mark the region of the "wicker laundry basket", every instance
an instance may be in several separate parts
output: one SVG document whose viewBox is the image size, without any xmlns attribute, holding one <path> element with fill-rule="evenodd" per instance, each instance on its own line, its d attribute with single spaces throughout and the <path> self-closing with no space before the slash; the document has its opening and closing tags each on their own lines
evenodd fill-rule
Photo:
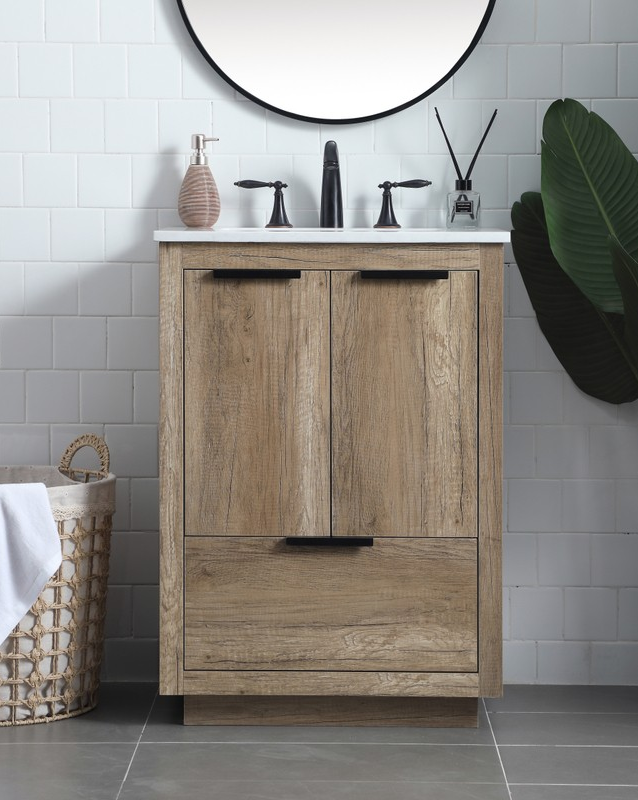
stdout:
<svg viewBox="0 0 638 800">
<path fill-rule="evenodd" d="M 97 705 L 102 654 L 112 515 L 115 509 L 115 476 L 109 472 L 109 451 L 102 438 L 89 433 L 74 440 L 62 456 L 59 468 L 42 466 L 0 467 L 0 483 L 40 482 L 45 484 L 61 540 L 62 563 L 29 611 L 4 642 L 0 643 L 0 726 L 20 725 L 52 721 L 83 714 Z M 85 446 L 94 447 L 102 464 L 95 470 L 73 468 L 70 463 L 77 451 Z"/>
</svg>

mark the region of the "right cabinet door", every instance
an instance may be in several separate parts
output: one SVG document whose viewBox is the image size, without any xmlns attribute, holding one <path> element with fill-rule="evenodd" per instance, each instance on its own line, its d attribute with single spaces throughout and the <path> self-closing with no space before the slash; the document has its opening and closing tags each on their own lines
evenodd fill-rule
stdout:
<svg viewBox="0 0 638 800">
<path fill-rule="evenodd" d="M 441 273 L 399 274 L 369 279 L 358 272 L 332 272 L 331 312 L 332 324 L 332 535 L 476 537 L 478 533 L 477 496 L 477 458 L 478 450 L 477 409 L 478 279 L 476 270 Z"/>
</svg>

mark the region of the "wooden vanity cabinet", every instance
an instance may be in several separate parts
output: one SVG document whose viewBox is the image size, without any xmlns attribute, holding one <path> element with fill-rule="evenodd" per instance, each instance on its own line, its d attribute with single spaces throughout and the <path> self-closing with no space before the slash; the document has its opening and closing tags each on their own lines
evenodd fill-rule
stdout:
<svg viewBox="0 0 638 800">
<path fill-rule="evenodd" d="M 161 562 L 160 691 L 184 695 L 186 723 L 476 724 L 476 698 L 501 693 L 500 457 L 501 417 L 501 245 L 296 245 L 205 242 L 160 244 L 161 400 L 160 448 Z"/>
</svg>

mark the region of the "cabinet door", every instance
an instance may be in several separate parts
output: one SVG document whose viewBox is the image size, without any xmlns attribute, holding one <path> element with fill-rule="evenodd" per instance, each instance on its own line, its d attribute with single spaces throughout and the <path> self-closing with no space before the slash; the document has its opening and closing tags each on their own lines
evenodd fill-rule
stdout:
<svg viewBox="0 0 638 800">
<path fill-rule="evenodd" d="M 289 547 L 282 539 L 216 538 L 190 537 L 185 544 L 185 668 L 190 670 L 427 671 L 475 671 L 477 667 L 477 539 L 379 539 L 370 548 Z"/>
<path fill-rule="evenodd" d="M 185 534 L 258 536 L 325 535 L 330 534 L 329 433 L 329 275 L 322 271 L 301 271 L 301 278 L 215 277 L 212 271 L 186 270 L 184 281 L 184 388 Z"/>
<path fill-rule="evenodd" d="M 450 271 L 447 279 L 396 277 L 365 281 L 358 272 L 332 273 L 332 388 L 333 404 L 332 437 L 333 533 L 337 535 L 418 536 L 477 536 L 477 273 L 473 271 Z"/>
</svg>

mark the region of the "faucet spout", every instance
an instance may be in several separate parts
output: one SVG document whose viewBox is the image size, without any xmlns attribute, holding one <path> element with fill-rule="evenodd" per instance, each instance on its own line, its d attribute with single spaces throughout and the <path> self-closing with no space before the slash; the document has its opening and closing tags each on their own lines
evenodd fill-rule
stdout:
<svg viewBox="0 0 638 800">
<path fill-rule="evenodd" d="M 320 213 L 320 228 L 343 228 L 343 209 L 338 149 L 335 141 L 330 140 L 325 144 L 324 153 L 321 200 Z"/>
</svg>

